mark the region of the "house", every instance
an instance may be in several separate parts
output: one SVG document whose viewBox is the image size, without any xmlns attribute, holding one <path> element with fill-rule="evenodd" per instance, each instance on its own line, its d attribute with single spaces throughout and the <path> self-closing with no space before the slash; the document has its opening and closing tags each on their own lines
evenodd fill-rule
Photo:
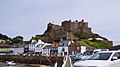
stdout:
<svg viewBox="0 0 120 67">
<path fill-rule="evenodd" d="M 23 54 L 24 52 L 24 48 L 22 47 L 18 47 L 20 48 L 13 48 L 13 52 L 15 56 L 16 55 Z"/>
<path fill-rule="evenodd" d="M 37 41 L 36 40 L 32 40 L 32 42 L 33 43 L 29 44 L 29 50 L 30 52 L 34 52 L 35 51 L 35 47 L 37 43 Z"/>
<path fill-rule="evenodd" d="M 58 56 L 72 55 L 79 53 L 84 53 L 86 51 L 86 47 L 76 43 L 74 41 L 64 40 L 65 41 L 61 41 L 58 46 Z"/>
<path fill-rule="evenodd" d="M 70 44 L 68 49 L 69 53 L 69 55 L 74 55 L 78 53 L 84 53 L 86 51 L 86 47 L 79 44 L 73 43 L 75 44 Z"/>
<path fill-rule="evenodd" d="M 44 42 L 43 42 L 40 40 L 38 40 L 38 42 L 35 47 L 35 51 L 33 51 L 37 54 L 42 54 L 42 47 L 44 46 Z"/>
<path fill-rule="evenodd" d="M 56 42 L 53 42 L 52 47 L 51 45 L 50 55 L 53 56 L 57 56 L 58 52 L 58 44 L 60 43 Z"/>
<path fill-rule="evenodd" d="M 0 48 L 0 55 L 5 55 L 9 53 L 12 53 L 13 52 L 13 48 Z"/>
<path fill-rule="evenodd" d="M 45 43 L 40 40 L 36 41 L 37 40 L 32 40 L 32 42 L 29 46 L 29 50 L 30 52 L 34 52 L 40 54 L 42 54 L 42 48 L 44 44 Z"/>
<path fill-rule="evenodd" d="M 42 52 L 42 56 L 50 56 L 51 50 L 51 48 L 52 44 L 45 43 L 43 47 L 41 48 L 43 48 Z"/>
<path fill-rule="evenodd" d="M 37 54 L 42 54 L 44 56 L 50 56 L 52 52 L 53 53 L 55 52 L 53 50 L 56 50 L 52 48 L 54 47 L 52 47 L 52 44 L 44 43 L 43 41 L 39 40 L 38 41 L 34 40 L 33 40 L 31 44 L 29 46 L 29 51 L 31 52 L 35 52 Z"/>
<path fill-rule="evenodd" d="M 63 40 L 65 41 L 61 41 L 58 46 L 58 56 L 63 56 L 68 55 L 68 47 L 71 43 L 71 41 L 67 40 Z"/>
</svg>

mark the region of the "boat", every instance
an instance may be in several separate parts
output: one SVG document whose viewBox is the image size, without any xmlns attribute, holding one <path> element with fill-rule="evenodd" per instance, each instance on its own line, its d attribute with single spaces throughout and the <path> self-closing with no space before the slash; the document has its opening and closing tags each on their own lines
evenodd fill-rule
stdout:
<svg viewBox="0 0 120 67">
<path fill-rule="evenodd" d="M 6 61 L 6 64 L 9 66 L 16 66 L 16 63 L 13 61 Z"/>
</svg>

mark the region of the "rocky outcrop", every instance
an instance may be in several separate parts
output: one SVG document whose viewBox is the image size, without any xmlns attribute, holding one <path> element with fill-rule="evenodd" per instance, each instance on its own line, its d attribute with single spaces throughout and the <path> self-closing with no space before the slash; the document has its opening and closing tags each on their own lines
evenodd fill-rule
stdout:
<svg viewBox="0 0 120 67">
<path fill-rule="evenodd" d="M 68 39 L 73 39 L 74 41 L 75 37 L 74 34 L 77 32 L 79 32 L 85 35 L 85 39 L 86 38 L 92 37 L 93 33 L 92 34 L 91 28 L 88 27 L 88 23 L 86 22 L 83 21 L 85 20 L 80 21 L 76 20 L 74 21 L 68 20 L 70 21 L 64 21 L 62 22 L 62 26 L 56 25 L 55 25 L 51 23 L 48 24 L 47 29 L 44 33 L 43 36 L 44 36 L 43 41 L 48 42 L 55 41 L 53 40 L 58 40 L 58 41 L 63 38 Z"/>
<path fill-rule="evenodd" d="M 52 24 L 53 23 L 49 23 L 47 29 L 44 33 L 43 36 L 44 36 L 43 41 L 47 42 L 51 42 L 55 40 L 58 40 L 59 41 L 61 37 L 65 37 L 67 32 L 63 30 L 65 29 L 61 26 Z"/>
</svg>

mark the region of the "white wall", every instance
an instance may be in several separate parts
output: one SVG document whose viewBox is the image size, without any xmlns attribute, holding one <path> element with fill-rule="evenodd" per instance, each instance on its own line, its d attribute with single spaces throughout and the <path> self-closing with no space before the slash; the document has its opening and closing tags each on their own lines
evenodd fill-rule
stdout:
<svg viewBox="0 0 120 67">
<path fill-rule="evenodd" d="M 44 56 L 50 56 L 50 49 L 43 49 L 42 54 Z"/>
<path fill-rule="evenodd" d="M 84 53 L 86 50 L 86 46 L 81 46 L 81 53 Z"/>
<path fill-rule="evenodd" d="M 35 51 L 35 45 L 34 44 L 30 44 L 29 47 L 30 52 L 31 51 Z"/>
<path fill-rule="evenodd" d="M 29 49 L 30 51 L 41 52 L 42 50 L 42 44 L 46 44 L 40 40 L 38 40 L 38 42 L 36 40 L 32 40 L 32 43 L 35 42 L 36 42 L 38 43 L 32 44 L 29 45 Z M 35 47 L 39 44 L 41 44 L 41 46 L 39 47 Z"/>
<path fill-rule="evenodd" d="M 36 47 L 35 50 L 35 52 L 42 52 L 42 47 Z"/>
<path fill-rule="evenodd" d="M 59 56 L 60 56 L 62 52 L 62 56 L 65 56 L 64 52 L 67 52 L 67 56 L 68 54 L 68 47 L 66 46 L 61 46 L 63 47 L 58 47 L 58 52 Z M 64 48 L 64 51 L 61 50 Z"/>
<path fill-rule="evenodd" d="M 23 54 L 24 50 L 24 48 L 19 48 L 19 54 Z"/>
</svg>

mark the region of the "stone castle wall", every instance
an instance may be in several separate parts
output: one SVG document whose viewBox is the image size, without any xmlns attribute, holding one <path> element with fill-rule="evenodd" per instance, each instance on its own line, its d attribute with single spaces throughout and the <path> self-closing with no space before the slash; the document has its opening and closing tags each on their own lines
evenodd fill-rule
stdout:
<svg viewBox="0 0 120 67">
<path fill-rule="evenodd" d="M 78 21 L 77 20 L 73 21 L 69 20 L 70 21 L 63 21 L 62 24 L 62 28 L 63 26 L 64 30 L 70 32 L 68 31 L 75 32 L 80 32 L 84 33 L 89 36 L 92 36 L 92 33 L 91 28 L 88 27 L 88 22 L 84 22 L 84 20 Z"/>
</svg>

